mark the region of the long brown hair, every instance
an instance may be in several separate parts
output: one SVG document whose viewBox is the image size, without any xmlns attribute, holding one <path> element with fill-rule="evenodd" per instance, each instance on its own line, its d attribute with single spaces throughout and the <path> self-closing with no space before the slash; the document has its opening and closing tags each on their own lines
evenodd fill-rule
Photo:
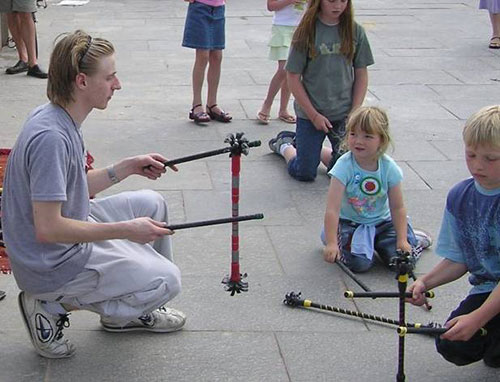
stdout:
<svg viewBox="0 0 500 382">
<path fill-rule="evenodd" d="M 65 107 L 70 103 L 74 101 L 73 92 L 73 87 L 77 74 L 84 73 L 88 75 L 92 75 L 97 71 L 100 58 L 114 54 L 114 47 L 109 41 L 99 38 L 93 38 L 82 30 L 78 30 L 73 33 L 60 35 L 56 37 L 56 41 L 62 36 L 64 36 L 55 46 L 50 59 L 47 88 L 47 96 L 52 103 Z"/>
<path fill-rule="evenodd" d="M 315 31 L 316 21 L 321 11 L 321 0 L 309 0 L 307 9 L 304 14 L 293 36 L 292 44 L 298 49 L 307 53 L 309 58 L 314 58 L 317 53 L 315 47 Z M 353 61 L 355 51 L 354 42 L 354 13 L 352 5 L 352 0 L 347 0 L 348 3 L 343 13 L 341 14 L 339 22 L 339 30 L 341 41 L 340 51 L 349 61 Z"/>
</svg>

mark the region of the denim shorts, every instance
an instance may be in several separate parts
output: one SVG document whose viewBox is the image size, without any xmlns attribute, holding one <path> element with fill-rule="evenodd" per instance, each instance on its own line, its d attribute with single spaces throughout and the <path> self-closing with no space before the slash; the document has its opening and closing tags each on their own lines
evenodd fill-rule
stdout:
<svg viewBox="0 0 500 382">
<path fill-rule="evenodd" d="M 21 12 L 26 13 L 32 13 L 37 11 L 36 0 L 0 0 L 0 12 L 3 13 Z"/>
<path fill-rule="evenodd" d="M 196 49 L 217 50 L 221 50 L 225 48 L 225 5 L 215 7 L 207 5 L 203 3 L 194 2 L 189 4 L 185 25 L 182 46 Z"/>
</svg>

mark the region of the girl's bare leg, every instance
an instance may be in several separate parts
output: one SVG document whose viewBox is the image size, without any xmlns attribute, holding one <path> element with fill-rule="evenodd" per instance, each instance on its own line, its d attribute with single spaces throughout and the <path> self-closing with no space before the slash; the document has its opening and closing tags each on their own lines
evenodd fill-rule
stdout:
<svg viewBox="0 0 500 382">
<path fill-rule="evenodd" d="M 193 101 L 192 106 L 199 105 L 203 104 L 201 95 L 202 91 L 206 68 L 209 61 L 209 51 L 204 49 L 196 49 L 195 62 L 193 67 L 192 78 L 193 97 Z M 193 111 L 197 113 L 204 111 L 203 106 L 197 106 Z"/>
</svg>

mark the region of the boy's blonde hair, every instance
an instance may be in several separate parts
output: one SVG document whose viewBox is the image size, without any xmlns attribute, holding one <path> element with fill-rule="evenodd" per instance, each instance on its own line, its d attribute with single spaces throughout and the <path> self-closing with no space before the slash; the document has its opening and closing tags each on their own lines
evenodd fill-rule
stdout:
<svg viewBox="0 0 500 382">
<path fill-rule="evenodd" d="M 351 132 L 358 128 L 365 133 L 378 135 L 381 140 L 378 152 L 378 157 L 384 154 L 389 146 L 392 145 L 392 141 L 389 130 L 389 121 L 386 112 L 381 108 L 374 106 L 366 106 L 364 107 L 359 107 L 349 116 L 346 127 L 346 134 L 342 144 L 342 149 L 347 150 L 348 146 L 347 142 L 350 131 Z"/>
<path fill-rule="evenodd" d="M 476 147 L 479 146 L 493 146 L 500 149 L 500 105 L 494 105 L 482 108 L 468 119 L 464 127 L 462 136 L 466 146 Z"/>
<path fill-rule="evenodd" d="M 73 87 L 77 74 L 84 73 L 90 76 L 97 72 L 100 59 L 103 57 L 112 55 L 114 52 L 114 47 L 109 41 L 99 38 L 93 38 L 82 30 L 77 30 L 73 33 L 60 35 L 55 40 L 65 35 L 55 46 L 50 59 L 47 88 L 47 96 L 52 103 L 65 107 L 70 103 L 74 101 L 73 92 Z"/>
</svg>

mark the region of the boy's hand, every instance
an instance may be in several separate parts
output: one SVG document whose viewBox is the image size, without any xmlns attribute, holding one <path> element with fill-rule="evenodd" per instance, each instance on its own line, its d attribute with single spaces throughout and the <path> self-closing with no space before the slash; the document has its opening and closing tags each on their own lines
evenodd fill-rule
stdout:
<svg viewBox="0 0 500 382">
<path fill-rule="evenodd" d="M 419 279 L 418 279 L 408 288 L 408 292 L 412 292 L 412 298 L 405 299 L 408 303 L 409 302 L 414 305 L 419 306 L 423 305 L 426 301 L 425 295 L 424 294 L 427 290 L 426 285 Z"/>
<path fill-rule="evenodd" d="M 324 260 L 328 262 L 333 263 L 338 259 L 340 259 L 340 250 L 338 244 L 329 244 L 324 248 L 323 252 L 324 256 Z"/>
<path fill-rule="evenodd" d="M 452 319 L 445 324 L 445 326 L 448 330 L 439 338 L 452 341 L 467 341 L 480 329 L 482 325 L 476 318 L 473 311 L 471 313 L 464 315 L 458 316 Z"/>
</svg>

